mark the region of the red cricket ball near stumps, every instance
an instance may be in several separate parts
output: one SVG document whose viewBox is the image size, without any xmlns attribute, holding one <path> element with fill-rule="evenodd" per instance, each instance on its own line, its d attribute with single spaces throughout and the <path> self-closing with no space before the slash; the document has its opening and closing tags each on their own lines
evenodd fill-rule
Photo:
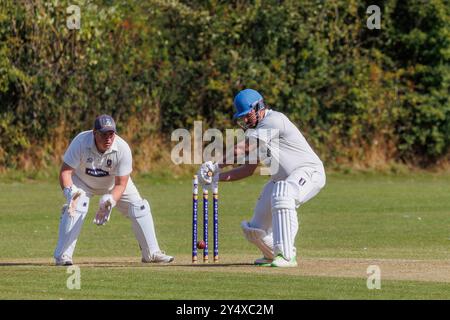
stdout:
<svg viewBox="0 0 450 320">
<path fill-rule="evenodd" d="M 205 241 L 201 240 L 197 242 L 197 248 L 199 249 L 203 249 L 207 246 L 206 245 Z"/>
</svg>

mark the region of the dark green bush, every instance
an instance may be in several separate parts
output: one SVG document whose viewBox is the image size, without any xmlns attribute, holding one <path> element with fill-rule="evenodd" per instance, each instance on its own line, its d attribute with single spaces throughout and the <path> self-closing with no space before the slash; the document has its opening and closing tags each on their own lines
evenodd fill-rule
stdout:
<svg viewBox="0 0 450 320">
<path fill-rule="evenodd" d="M 68 140 L 79 131 L 89 129 L 96 115 L 110 112 L 117 120 L 120 130 L 127 133 L 135 149 L 147 143 L 150 136 L 159 136 L 168 141 L 172 130 L 181 127 L 190 128 L 195 120 L 202 119 L 209 125 L 222 129 L 231 127 L 232 101 L 238 90 L 250 86 L 262 92 L 270 106 L 287 113 L 298 125 L 327 163 L 374 167 L 391 162 L 402 162 L 422 166 L 432 166 L 448 155 L 450 143 L 449 59 L 450 55 L 450 6 L 447 0 L 383 1 L 381 30 L 369 30 L 366 26 L 368 1 L 345 0 L 333 1 L 199 1 L 70 1 L 81 7 L 81 30 L 68 30 L 66 25 L 68 1 L 8 1 L 0 3 L 0 166 L 25 168 L 45 166 L 59 160 Z"/>
</svg>

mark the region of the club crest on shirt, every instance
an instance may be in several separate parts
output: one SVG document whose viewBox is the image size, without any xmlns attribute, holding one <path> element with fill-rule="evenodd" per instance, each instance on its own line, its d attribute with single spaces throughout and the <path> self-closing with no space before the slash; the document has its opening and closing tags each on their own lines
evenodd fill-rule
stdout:
<svg viewBox="0 0 450 320">
<path fill-rule="evenodd" d="M 93 158 L 92 157 L 88 157 L 86 161 L 86 163 L 92 163 L 93 162 Z"/>
<path fill-rule="evenodd" d="M 108 159 L 107 162 L 107 167 L 110 168 L 112 167 L 112 159 Z"/>
</svg>

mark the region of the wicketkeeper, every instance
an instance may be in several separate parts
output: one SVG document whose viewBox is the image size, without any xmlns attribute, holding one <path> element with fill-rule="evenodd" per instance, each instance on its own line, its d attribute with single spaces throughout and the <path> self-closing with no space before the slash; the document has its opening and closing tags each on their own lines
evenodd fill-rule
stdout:
<svg viewBox="0 0 450 320">
<path fill-rule="evenodd" d="M 133 230 L 140 247 L 142 255 L 142 262 L 171 262 L 175 259 L 161 251 L 157 242 L 151 210 L 148 201 L 141 197 L 130 177 L 132 170 L 132 153 L 127 143 L 116 134 L 116 126 L 112 117 L 108 115 L 102 115 L 96 118 L 93 130 L 85 131 L 77 135 L 70 144 L 64 155 L 64 162 L 60 171 L 60 184 L 67 202 L 63 207 L 59 228 L 59 238 L 54 254 L 56 265 L 72 265 L 72 259 L 77 240 L 88 211 L 90 199 L 95 195 L 100 195 L 99 206 L 93 222 L 100 226 L 109 221 L 112 209 L 115 207 L 131 220 Z"/>
<path fill-rule="evenodd" d="M 263 254 L 262 258 L 255 261 L 255 265 L 278 267 L 297 267 L 295 240 L 299 227 L 296 209 L 316 195 L 324 187 L 326 180 L 325 170 L 322 162 L 313 150 L 297 127 L 282 113 L 269 109 L 262 97 L 256 90 L 246 89 L 238 93 L 233 101 L 236 111 L 234 117 L 245 131 L 246 139 L 235 146 L 232 155 L 234 159 L 250 154 L 257 149 L 266 150 L 268 154 L 265 158 L 260 155 L 254 163 L 249 162 L 225 172 L 220 173 L 220 169 L 226 166 L 226 154 L 221 164 L 214 163 L 209 161 L 203 164 L 198 172 L 199 182 L 204 185 L 214 184 L 220 181 L 232 181 L 250 177 L 261 162 L 270 167 L 270 179 L 265 185 L 256 204 L 251 220 L 242 222 L 241 226 L 246 239 L 258 247 Z M 207 173 L 212 172 L 212 177 Z"/>
</svg>

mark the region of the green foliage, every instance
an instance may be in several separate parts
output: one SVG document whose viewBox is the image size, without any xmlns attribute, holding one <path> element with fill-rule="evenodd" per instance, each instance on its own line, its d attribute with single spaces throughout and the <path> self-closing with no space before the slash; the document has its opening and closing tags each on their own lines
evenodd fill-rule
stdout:
<svg viewBox="0 0 450 320">
<path fill-rule="evenodd" d="M 423 163 L 432 162 L 447 152 L 450 144 L 450 97 L 449 93 L 450 83 L 450 9 L 448 1 L 428 1 L 427 5 L 423 5 L 423 1 L 416 0 L 404 2 L 399 0 L 395 5 L 394 9 L 397 19 L 392 19 L 392 24 L 388 31 L 390 42 L 386 41 L 386 50 L 388 54 L 395 62 L 398 71 L 402 94 L 399 98 L 403 109 L 395 123 L 396 134 L 399 138 L 399 149 L 400 155 L 410 159 L 416 158 Z"/>
<path fill-rule="evenodd" d="M 117 120 L 120 130 L 130 132 L 135 149 L 153 134 L 168 138 L 172 129 L 192 126 L 194 120 L 204 119 L 208 125 L 222 129 L 231 127 L 232 101 L 238 90 L 250 86 L 262 92 L 270 106 L 287 113 L 299 126 L 326 163 L 376 167 L 393 161 L 425 166 L 436 164 L 447 156 L 450 144 L 449 60 L 450 56 L 450 7 L 447 0 L 410 1 L 388 0 L 382 5 L 381 30 L 369 30 L 366 26 L 368 1 L 345 0 L 327 1 L 312 0 L 262 1 L 164 1 L 160 0 L 138 1 L 8 1 L 0 3 L 0 166 L 21 167 L 24 153 L 33 152 L 36 166 L 56 160 L 67 141 L 79 131 L 88 129 L 96 115 L 110 112 Z M 69 30 L 66 25 L 68 4 L 77 4 L 81 10 L 81 30 Z M 46 146 L 38 155 L 30 146 Z"/>
</svg>

